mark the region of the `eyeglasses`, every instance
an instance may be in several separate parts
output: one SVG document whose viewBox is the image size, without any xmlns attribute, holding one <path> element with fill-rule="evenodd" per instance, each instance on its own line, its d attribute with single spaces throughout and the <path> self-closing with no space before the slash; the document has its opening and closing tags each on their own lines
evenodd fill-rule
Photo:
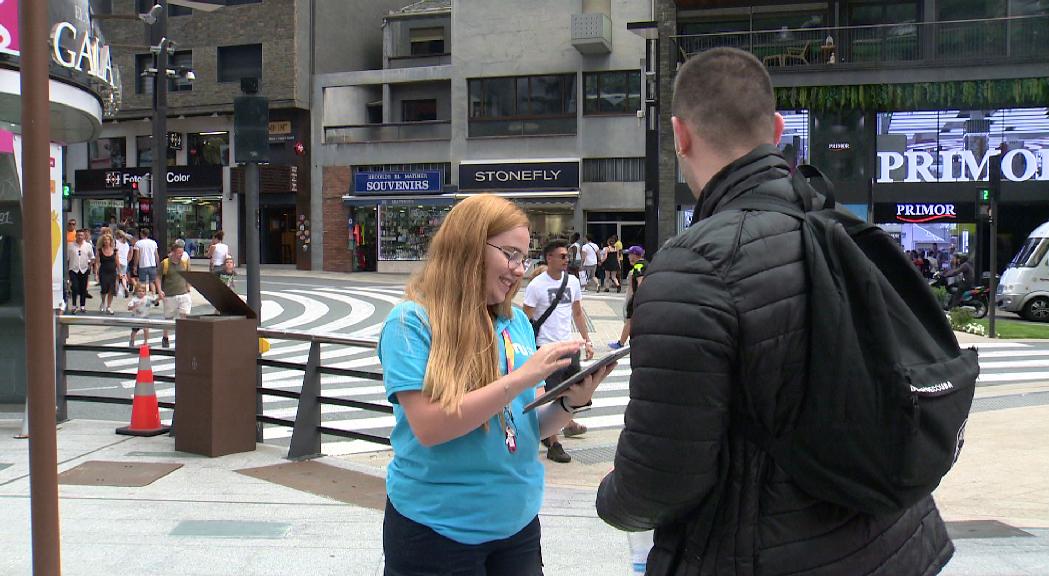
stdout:
<svg viewBox="0 0 1049 576">
<path fill-rule="evenodd" d="M 530 266 L 530 262 L 526 259 L 526 254 L 516 249 L 509 249 L 497 246 L 493 244 L 486 242 L 488 246 L 495 248 L 501 252 L 507 258 L 508 268 L 512 270 L 517 267 L 521 267 L 522 272 L 527 272 Z"/>
<path fill-rule="evenodd" d="M 562 260 L 567 260 L 568 258 L 568 254 L 566 253 L 564 254 L 560 254 L 559 253 L 558 258 Z"/>
</svg>

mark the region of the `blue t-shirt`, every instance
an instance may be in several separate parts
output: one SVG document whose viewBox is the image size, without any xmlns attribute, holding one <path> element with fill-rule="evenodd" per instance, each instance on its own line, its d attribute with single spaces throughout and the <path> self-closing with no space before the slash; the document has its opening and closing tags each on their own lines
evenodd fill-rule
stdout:
<svg viewBox="0 0 1049 576">
<path fill-rule="evenodd" d="M 512 536 L 529 524 L 539 513 L 544 487 L 544 468 L 538 459 L 539 427 L 537 412 L 522 413 L 524 406 L 535 398 L 535 389 L 526 390 L 510 402 L 517 433 L 517 449 L 515 453 L 508 452 L 499 416 L 491 417 L 488 431 L 481 427 L 463 436 L 432 447 L 426 447 L 418 442 L 396 397 L 397 392 L 422 390 L 431 343 L 431 332 L 425 310 L 416 302 L 405 302 L 395 306 L 385 321 L 378 348 L 378 356 L 382 366 L 387 396 L 394 406 L 395 426 L 391 435 L 394 457 L 387 470 L 387 492 L 392 504 L 402 515 L 460 543 L 474 545 Z M 505 374 L 506 360 L 501 331 L 507 329 L 514 348 L 514 368 L 520 368 L 536 350 L 533 329 L 522 310 L 514 308 L 512 319 L 497 318 L 495 322 L 496 346 L 499 356 L 500 374 Z"/>
</svg>

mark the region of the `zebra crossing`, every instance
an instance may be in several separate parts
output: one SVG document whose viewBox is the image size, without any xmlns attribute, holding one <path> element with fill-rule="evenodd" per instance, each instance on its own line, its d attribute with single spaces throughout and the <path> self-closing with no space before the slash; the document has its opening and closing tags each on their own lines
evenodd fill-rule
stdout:
<svg viewBox="0 0 1049 576">
<path fill-rule="evenodd" d="M 377 338 L 388 310 L 403 299 L 403 286 L 367 286 L 347 287 L 317 286 L 319 287 L 263 290 L 262 323 L 266 328 L 335 333 L 361 338 Z M 1022 342 L 987 342 L 979 345 L 981 370 L 979 385 L 984 386 L 1041 381 L 1049 381 L 1049 344 Z M 579 415 L 575 420 L 593 430 L 623 427 L 623 412 L 629 399 L 630 362 L 621 362 L 596 392 L 592 409 Z M 326 427 L 388 436 L 394 424 L 394 416 L 346 407 L 323 405 L 322 420 Z M 322 395 L 388 405 L 382 381 L 323 374 L 321 385 Z M 321 350 L 322 364 L 327 367 L 354 369 L 377 373 L 382 372 L 373 348 L 323 345 Z M 303 371 L 265 367 L 263 371 L 263 387 L 297 392 L 301 387 Z M 310 344 L 299 341 L 273 341 L 264 358 L 289 362 L 306 363 Z M 326 438 L 324 452 L 333 455 L 381 450 L 385 447 L 363 441 Z M 263 396 L 263 415 L 294 420 L 297 408 L 296 400 L 279 397 Z M 105 352 L 96 354 L 107 370 L 133 372 L 138 358 L 121 352 Z M 286 443 L 290 440 L 291 428 L 266 425 L 264 435 L 267 442 Z M 173 358 L 157 357 L 152 365 L 155 375 L 174 375 L 175 366 Z M 174 401 L 174 384 L 156 383 L 157 395 L 161 401 Z M 134 379 L 128 379 L 111 388 L 114 395 L 127 395 L 134 386 Z M 587 294 L 589 300 L 622 300 L 619 294 Z M 115 345 L 126 343 L 126 339 L 113 338 L 95 343 Z M 151 336 L 151 345 L 160 346 L 159 330 Z M 162 420 L 170 421 L 170 410 L 161 410 Z"/>
</svg>

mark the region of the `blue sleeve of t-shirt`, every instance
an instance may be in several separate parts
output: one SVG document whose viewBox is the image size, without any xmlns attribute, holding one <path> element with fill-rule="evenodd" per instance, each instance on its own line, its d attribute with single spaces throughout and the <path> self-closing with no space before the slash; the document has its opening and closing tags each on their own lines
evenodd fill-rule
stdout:
<svg viewBox="0 0 1049 576">
<path fill-rule="evenodd" d="M 388 400 L 392 403 L 397 403 L 396 393 L 404 391 L 422 391 L 431 344 L 431 331 L 423 308 L 414 302 L 404 302 L 394 307 L 385 321 L 380 338 L 377 353 L 383 369 L 383 379 Z"/>
</svg>

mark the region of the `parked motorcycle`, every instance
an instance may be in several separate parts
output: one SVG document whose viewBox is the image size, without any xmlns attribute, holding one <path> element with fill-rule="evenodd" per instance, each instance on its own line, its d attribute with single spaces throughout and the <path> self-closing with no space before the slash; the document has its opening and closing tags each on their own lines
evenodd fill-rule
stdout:
<svg viewBox="0 0 1049 576">
<path fill-rule="evenodd" d="M 963 292 L 957 304 L 954 308 L 964 307 L 973 309 L 973 317 L 978 319 L 983 318 L 988 314 L 990 291 L 988 286 L 984 285 L 974 287 Z M 929 282 L 931 287 L 948 287 L 946 280 L 940 273 L 936 273 Z M 949 307 L 950 299 L 945 306 L 945 311 L 949 311 Z"/>
</svg>

